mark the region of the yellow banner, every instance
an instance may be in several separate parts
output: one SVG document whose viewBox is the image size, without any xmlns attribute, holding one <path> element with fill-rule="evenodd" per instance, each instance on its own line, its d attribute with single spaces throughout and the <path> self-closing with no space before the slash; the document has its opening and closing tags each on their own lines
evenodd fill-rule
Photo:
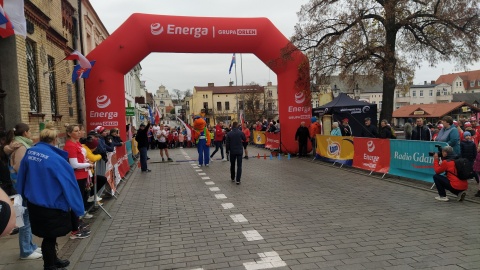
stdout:
<svg viewBox="0 0 480 270">
<path fill-rule="evenodd" d="M 316 153 L 321 156 L 329 159 L 338 160 L 353 160 L 354 152 L 353 137 L 343 136 L 316 135 L 316 143 L 317 141 Z"/>
<path fill-rule="evenodd" d="M 253 133 L 254 143 L 258 145 L 264 145 L 266 142 L 265 132 L 263 131 L 253 131 Z"/>
</svg>

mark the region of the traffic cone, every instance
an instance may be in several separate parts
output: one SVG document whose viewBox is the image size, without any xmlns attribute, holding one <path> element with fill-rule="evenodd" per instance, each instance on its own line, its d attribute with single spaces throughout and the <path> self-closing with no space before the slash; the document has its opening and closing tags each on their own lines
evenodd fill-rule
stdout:
<svg viewBox="0 0 480 270">
<path fill-rule="evenodd" d="M 290 158 L 290 153 L 288 153 L 288 160 L 290 160 L 291 156 Z"/>
<path fill-rule="evenodd" d="M 264 152 L 264 159 L 266 159 L 266 154 Z"/>
<path fill-rule="evenodd" d="M 281 153 L 278 153 L 278 160 L 281 160 Z"/>
<path fill-rule="evenodd" d="M 273 160 L 273 157 L 271 153 L 270 156 L 270 160 Z"/>
<path fill-rule="evenodd" d="M 260 159 L 260 154 L 258 152 L 257 157 L 257 159 Z"/>
</svg>

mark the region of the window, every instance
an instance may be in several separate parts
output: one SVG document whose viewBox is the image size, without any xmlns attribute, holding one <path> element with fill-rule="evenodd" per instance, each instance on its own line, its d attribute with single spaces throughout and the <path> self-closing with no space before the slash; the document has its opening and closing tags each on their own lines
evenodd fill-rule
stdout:
<svg viewBox="0 0 480 270">
<path fill-rule="evenodd" d="M 423 90 L 419 90 L 419 96 L 422 97 L 424 96 L 424 94 Z"/>
<path fill-rule="evenodd" d="M 480 86 L 480 80 L 478 80 L 478 86 Z"/>
<path fill-rule="evenodd" d="M 382 107 L 382 101 L 379 101 L 378 106 L 380 110 Z"/>
<path fill-rule="evenodd" d="M 267 95 L 268 97 L 272 97 L 272 91 L 270 90 L 268 90 Z M 480 82 L 479 83 L 480 85 Z"/>
<path fill-rule="evenodd" d="M 55 73 L 54 69 L 55 61 L 53 57 L 49 56 L 48 57 L 48 62 L 49 78 L 50 97 L 51 105 L 51 111 L 52 115 L 58 115 L 57 104 L 57 93 L 56 84 Z"/>
<path fill-rule="evenodd" d="M 437 89 L 436 94 L 436 96 L 440 96 L 440 91 L 441 90 Z"/>
<path fill-rule="evenodd" d="M 268 103 L 267 104 L 267 109 L 270 111 L 274 110 L 273 109 L 272 103 L 270 102 Z"/>
<path fill-rule="evenodd" d="M 239 110 L 243 110 L 244 108 L 244 102 L 242 101 L 237 102 L 239 103 Z"/>
<path fill-rule="evenodd" d="M 208 110 L 208 102 L 203 102 L 203 108 L 206 110 Z"/>
<path fill-rule="evenodd" d="M 39 99 L 38 76 L 37 61 L 36 44 L 32 41 L 28 39 L 26 41 L 26 53 L 28 84 L 29 89 L 30 109 L 33 112 L 40 112 L 39 103 Z"/>
<path fill-rule="evenodd" d="M 429 90 L 429 96 L 432 97 L 433 95 L 433 90 Z"/>
<path fill-rule="evenodd" d="M 260 102 L 261 101 L 257 100 L 255 102 L 255 109 L 258 110 L 260 109 Z"/>
<path fill-rule="evenodd" d="M 226 111 L 230 110 L 229 102 L 227 100 L 225 103 L 225 110 L 228 110 Z"/>
<path fill-rule="evenodd" d="M 397 99 L 398 97 L 399 99 L 400 95 L 399 91 L 395 91 Z"/>
<path fill-rule="evenodd" d="M 217 110 L 220 111 L 222 110 L 222 106 L 221 102 L 217 102 Z"/>
<path fill-rule="evenodd" d="M 459 82 L 459 86 L 462 86 L 462 82 Z"/>
<path fill-rule="evenodd" d="M 443 95 L 447 95 L 448 93 L 446 88 L 443 88 Z"/>
<path fill-rule="evenodd" d="M 413 90 L 412 93 L 412 97 L 416 97 L 416 90 Z"/>
<path fill-rule="evenodd" d="M 474 87 L 475 85 L 475 81 L 474 80 L 470 82 L 470 87 Z"/>
<path fill-rule="evenodd" d="M 457 88 L 459 86 L 457 81 L 456 84 Z"/>
<path fill-rule="evenodd" d="M 317 99 L 315 102 L 315 107 L 319 107 L 320 105 L 319 106 L 319 102 Z"/>
</svg>

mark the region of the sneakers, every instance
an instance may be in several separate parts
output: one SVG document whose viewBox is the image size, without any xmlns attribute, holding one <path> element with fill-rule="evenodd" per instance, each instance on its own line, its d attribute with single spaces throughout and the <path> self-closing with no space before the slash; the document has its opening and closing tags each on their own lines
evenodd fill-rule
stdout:
<svg viewBox="0 0 480 270">
<path fill-rule="evenodd" d="M 448 197 L 442 197 L 438 196 L 434 198 L 439 201 L 446 201 L 444 202 L 449 201 Z"/>
<path fill-rule="evenodd" d="M 174 161 L 170 158 L 168 158 L 167 160 L 168 162 L 172 162 Z"/>
<path fill-rule="evenodd" d="M 236 181 L 236 185 L 240 185 L 240 181 Z"/>
<path fill-rule="evenodd" d="M 229 161 L 225 158 L 223 158 L 222 161 L 224 162 Z"/>
<path fill-rule="evenodd" d="M 248 156 L 244 156 L 244 159 L 248 159 Z"/>
<path fill-rule="evenodd" d="M 457 201 L 464 201 L 466 194 L 466 192 L 464 191 L 462 191 L 458 193 L 457 197 Z"/>
<path fill-rule="evenodd" d="M 93 202 L 94 200 L 94 196 L 90 196 L 87 201 L 88 202 Z M 97 202 L 101 201 L 102 199 L 102 198 L 97 196 Z"/>
<path fill-rule="evenodd" d="M 147 173 L 152 171 L 149 169 L 143 171 L 142 169 L 142 172 L 146 172 Z"/>
<path fill-rule="evenodd" d="M 22 257 L 19 259 L 24 260 L 33 260 L 37 259 L 42 258 L 43 255 L 40 253 L 38 253 L 34 251 L 33 253 L 26 257 Z"/>
<path fill-rule="evenodd" d="M 165 160 L 162 156 L 162 162 L 165 162 Z"/>
<path fill-rule="evenodd" d="M 209 164 L 205 164 L 206 167 L 209 167 Z"/>
<path fill-rule="evenodd" d="M 72 232 L 70 236 L 70 239 L 82 239 L 87 238 L 91 235 L 90 234 L 84 231 L 74 231 L 76 232 Z"/>
<path fill-rule="evenodd" d="M 89 224 L 81 220 L 80 219 L 78 230 L 83 231 L 89 231 L 90 226 L 89 225 Z"/>
<path fill-rule="evenodd" d="M 231 179 L 232 182 L 235 182 L 235 179 Z"/>
<path fill-rule="evenodd" d="M 80 218 L 89 219 L 93 218 L 93 215 L 89 214 L 90 213 L 85 213 L 83 217 Z"/>
</svg>

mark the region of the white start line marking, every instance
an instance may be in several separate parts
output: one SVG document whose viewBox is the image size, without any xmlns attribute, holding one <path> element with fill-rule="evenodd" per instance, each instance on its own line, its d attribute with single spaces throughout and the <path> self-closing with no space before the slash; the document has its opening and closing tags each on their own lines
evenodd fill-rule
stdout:
<svg viewBox="0 0 480 270">
<path fill-rule="evenodd" d="M 215 197 L 218 199 L 226 199 L 227 197 L 223 194 L 215 194 Z"/>
<path fill-rule="evenodd" d="M 202 180 L 208 180 L 211 178 L 207 176 L 205 177 L 201 177 Z"/>
<path fill-rule="evenodd" d="M 230 215 L 230 216 L 234 222 L 248 222 L 248 220 L 242 215 L 244 214 L 236 214 L 234 215 Z"/>
<path fill-rule="evenodd" d="M 212 181 L 208 181 L 204 183 L 207 185 L 212 185 L 216 184 Z"/>
<path fill-rule="evenodd" d="M 261 253 L 257 253 L 261 259 L 255 262 L 248 262 L 243 264 L 244 266 L 247 270 L 268 269 L 282 267 L 287 266 L 287 264 L 282 260 L 277 252 L 273 251 L 269 252 Z"/>
<path fill-rule="evenodd" d="M 229 209 L 234 208 L 234 207 L 233 203 L 224 203 L 222 204 L 221 204 L 224 209 Z"/>
<path fill-rule="evenodd" d="M 203 173 L 198 173 L 198 175 L 206 175 L 206 173 L 202 172 Z"/>
<path fill-rule="evenodd" d="M 210 191 L 220 191 L 220 188 L 216 187 L 212 187 L 211 186 Z"/>
<path fill-rule="evenodd" d="M 257 232 L 259 231 L 254 230 L 251 230 L 247 231 L 242 231 L 242 232 L 248 241 L 254 241 L 261 240 L 265 239 Z"/>
<path fill-rule="evenodd" d="M 202 172 L 204 170 L 200 169 L 198 169 L 194 171 L 198 172 Z"/>
</svg>

